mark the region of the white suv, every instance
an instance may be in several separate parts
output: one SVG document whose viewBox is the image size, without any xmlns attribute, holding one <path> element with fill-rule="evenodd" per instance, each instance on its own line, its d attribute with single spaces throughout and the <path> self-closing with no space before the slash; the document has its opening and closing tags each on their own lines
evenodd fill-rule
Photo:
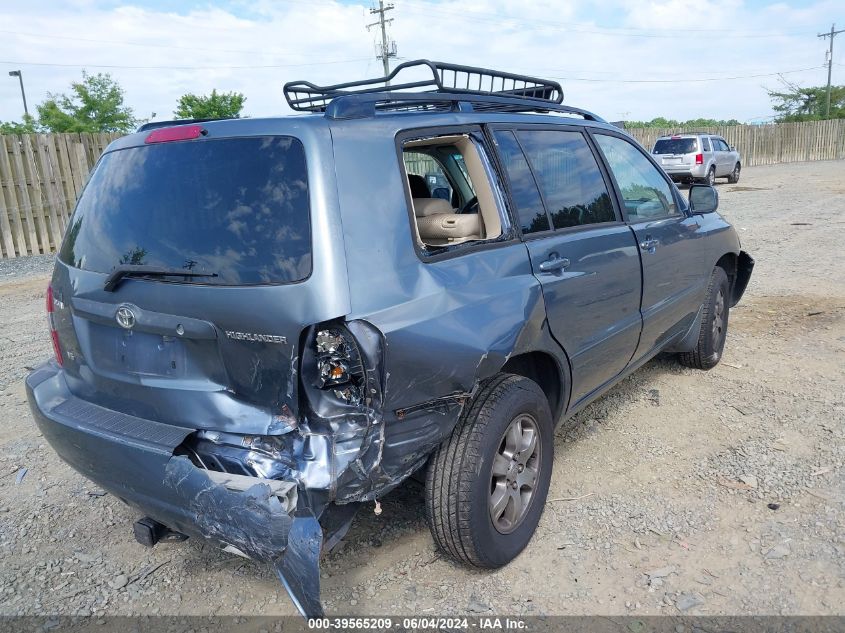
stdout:
<svg viewBox="0 0 845 633">
<path fill-rule="evenodd" d="M 687 182 L 702 181 L 713 186 L 717 177 L 727 177 L 729 183 L 739 182 L 741 167 L 740 153 L 720 136 L 700 134 L 682 134 L 657 138 L 651 153 L 659 156 L 659 162 L 664 170 L 673 180 Z"/>
</svg>

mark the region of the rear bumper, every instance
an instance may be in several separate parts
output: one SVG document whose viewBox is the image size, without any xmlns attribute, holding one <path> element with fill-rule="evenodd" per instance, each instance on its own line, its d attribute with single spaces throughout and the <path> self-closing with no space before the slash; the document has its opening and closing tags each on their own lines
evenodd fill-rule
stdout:
<svg viewBox="0 0 845 633">
<path fill-rule="evenodd" d="M 77 398 L 68 390 L 62 370 L 52 361 L 35 369 L 26 379 L 27 398 L 38 428 L 59 456 L 78 472 L 145 514 L 179 532 L 206 539 L 220 546 L 231 546 L 254 559 L 271 563 L 301 610 L 311 615 L 320 611 L 318 557 L 323 535 L 314 514 L 306 509 L 294 514 L 295 494 L 285 485 L 286 494 L 280 491 L 280 483 L 254 478 L 255 484 L 244 486 L 243 478 L 237 483 L 220 483 L 227 476 L 198 468 L 186 457 L 174 456 L 174 451 L 193 430 L 169 425 L 106 409 Z M 292 586 L 309 586 L 309 596 L 295 595 Z"/>
<path fill-rule="evenodd" d="M 693 178 L 704 178 L 706 174 L 705 167 L 704 165 L 662 165 L 665 172 L 674 179 Z"/>
</svg>

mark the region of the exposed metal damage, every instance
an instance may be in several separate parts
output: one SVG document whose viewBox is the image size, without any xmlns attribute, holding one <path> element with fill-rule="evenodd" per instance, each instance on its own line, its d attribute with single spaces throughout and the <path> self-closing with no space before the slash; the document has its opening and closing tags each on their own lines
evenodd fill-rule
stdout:
<svg viewBox="0 0 845 633">
<path fill-rule="evenodd" d="M 384 337 L 378 329 L 364 321 L 336 322 L 309 327 L 303 334 L 298 357 L 291 361 L 291 377 L 301 372 L 300 391 L 283 394 L 281 412 L 274 416 L 269 435 L 247 435 L 202 429 L 190 435 L 176 450 L 166 469 L 165 485 L 186 500 L 201 535 L 226 546 L 228 550 L 271 565 L 299 610 L 306 616 L 321 616 L 319 569 L 319 556 L 340 542 L 361 502 L 376 501 L 421 466 L 440 432 L 431 433 L 431 442 L 422 441 L 416 450 L 386 451 Z M 436 412 L 446 425 L 453 424 L 471 393 L 461 392 L 391 413 L 393 420 L 420 419 Z"/>
</svg>

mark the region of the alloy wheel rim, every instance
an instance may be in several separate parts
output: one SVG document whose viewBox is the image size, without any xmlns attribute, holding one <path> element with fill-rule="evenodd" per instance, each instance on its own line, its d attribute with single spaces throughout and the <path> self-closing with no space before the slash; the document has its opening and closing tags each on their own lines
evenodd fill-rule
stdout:
<svg viewBox="0 0 845 633">
<path fill-rule="evenodd" d="M 539 428 L 533 416 L 523 413 L 514 418 L 508 426 L 501 439 L 492 463 L 490 491 L 488 505 L 490 517 L 496 530 L 503 534 L 509 534 L 519 527 L 527 514 L 533 500 L 538 482 L 541 454 Z"/>
</svg>

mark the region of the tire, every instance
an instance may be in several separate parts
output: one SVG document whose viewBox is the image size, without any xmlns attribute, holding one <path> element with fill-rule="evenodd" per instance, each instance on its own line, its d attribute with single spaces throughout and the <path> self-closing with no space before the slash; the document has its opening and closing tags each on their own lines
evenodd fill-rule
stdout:
<svg viewBox="0 0 845 633">
<path fill-rule="evenodd" d="M 739 182 L 740 177 L 741 167 L 740 163 L 736 163 L 732 172 L 727 176 L 728 183 L 735 184 Z"/>
<path fill-rule="evenodd" d="M 536 529 L 543 511 L 551 477 L 553 454 L 553 423 L 547 398 L 537 383 L 521 376 L 502 373 L 489 380 L 465 410 L 452 433 L 431 456 L 426 478 L 426 518 L 435 542 L 440 549 L 456 561 L 475 567 L 496 568 L 508 564 L 526 547 Z M 521 428 L 520 441 L 525 442 L 525 454 L 531 450 L 530 435 L 536 437 L 536 445 L 530 455 L 513 452 L 514 426 Z M 522 514 L 516 514 L 515 486 L 519 486 L 519 499 L 525 501 Z M 494 522 L 492 500 L 500 501 L 504 495 L 504 505 L 496 505 L 496 511 L 503 510 Z M 532 489 L 527 486 L 532 468 L 536 473 Z M 494 474 L 494 460 L 501 474 Z M 508 461 L 509 450 L 514 457 Z"/>
<path fill-rule="evenodd" d="M 715 166 L 711 166 L 704 180 L 704 184 L 707 184 L 711 186 L 715 186 L 716 178 L 716 173 Z"/>
<path fill-rule="evenodd" d="M 730 284 L 725 270 L 717 266 L 711 274 L 706 294 L 697 344 L 695 349 L 689 352 L 683 352 L 679 354 L 679 361 L 685 366 L 704 370 L 708 370 L 717 365 L 722 356 L 728 328 Z"/>
</svg>

